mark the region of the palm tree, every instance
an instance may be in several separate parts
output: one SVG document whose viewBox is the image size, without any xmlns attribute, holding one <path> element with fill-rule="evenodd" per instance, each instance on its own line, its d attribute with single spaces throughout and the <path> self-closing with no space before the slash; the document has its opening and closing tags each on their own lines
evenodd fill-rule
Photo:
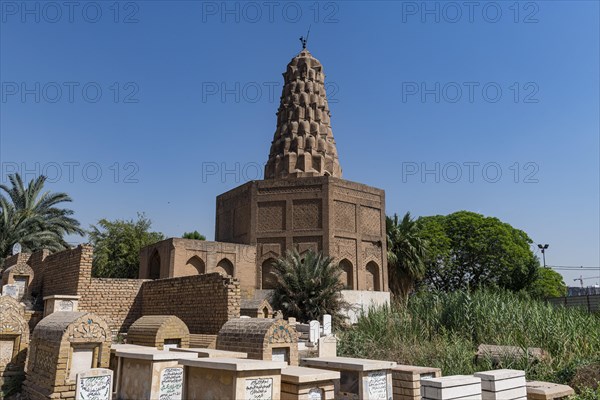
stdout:
<svg viewBox="0 0 600 400">
<path fill-rule="evenodd" d="M 271 299 L 274 309 L 282 311 L 285 317 L 294 317 L 301 322 L 307 322 L 321 318 L 325 314 L 330 314 L 337 323 L 341 322 L 343 318 L 340 313 L 345 304 L 342 299 L 341 292 L 343 285 L 339 279 L 341 271 L 331 257 L 325 256 L 320 252 L 309 251 L 300 255 L 296 250 L 286 252 L 286 256 L 276 260 L 273 265 L 276 277 L 276 285 Z"/>
<path fill-rule="evenodd" d="M 406 299 L 413 288 L 416 281 L 423 278 L 426 269 L 424 260 L 426 253 L 427 243 L 420 235 L 417 223 L 410 215 L 408 211 L 400 222 L 397 213 L 392 217 L 386 216 L 387 251 L 389 275 L 390 279 L 390 289 L 394 294 L 399 295 Z"/>
<path fill-rule="evenodd" d="M 71 217 L 74 211 L 57 207 L 58 204 L 73 201 L 66 193 L 60 193 L 42 192 L 46 177 L 41 176 L 31 181 L 25 186 L 19 174 L 13 174 L 8 177 L 12 186 L 0 185 L 0 264 L 10 253 L 11 248 L 16 242 L 20 243 L 25 251 L 34 251 L 44 248 L 55 252 L 69 247 L 63 236 L 70 234 L 76 234 L 83 235 L 83 231 L 79 226 L 79 222 Z"/>
</svg>

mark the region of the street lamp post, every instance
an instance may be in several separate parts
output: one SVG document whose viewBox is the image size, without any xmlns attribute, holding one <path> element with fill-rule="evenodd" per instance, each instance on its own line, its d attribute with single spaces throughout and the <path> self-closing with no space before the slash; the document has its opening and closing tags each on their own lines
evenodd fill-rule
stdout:
<svg viewBox="0 0 600 400">
<path fill-rule="evenodd" d="M 549 245 L 547 244 L 541 245 L 543 244 L 538 244 L 538 247 L 541 251 L 543 258 L 543 264 L 544 268 L 546 267 L 545 254 L 546 249 L 548 249 Z"/>
</svg>

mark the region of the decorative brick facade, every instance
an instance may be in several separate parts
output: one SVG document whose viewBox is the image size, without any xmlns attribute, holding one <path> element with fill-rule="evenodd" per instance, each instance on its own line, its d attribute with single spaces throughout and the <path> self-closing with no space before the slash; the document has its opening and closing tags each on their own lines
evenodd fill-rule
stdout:
<svg viewBox="0 0 600 400">
<path fill-rule="evenodd" d="M 20 304 L 14 299 L 8 296 L 0 296 L 0 393 L 12 387 L 18 386 L 24 378 L 24 370 L 29 342 L 29 327 L 25 318 L 24 306 Z"/>
<path fill-rule="evenodd" d="M 249 182 L 217 197 L 216 241 L 237 241 L 256 246 L 256 276 L 254 280 L 257 289 L 267 289 L 269 266 L 274 259 L 283 255 L 286 250 L 295 249 L 302 253 L 308 250 L 322 251 L 333 257 L 344 266 L 345 285 L 348 289 L 361 290 L 388 291 L 388 285 L 385 228 L 385 194 L 383 190 L 361 184 L 327 176 L 310 178 L 278 179 Z M 239 226 L 239 221 L 250 221 L 249 225 Z M 244 232 L 237 237 L 232 232 Z M 245 217 L 240 217 L 245 212 Z"/>
<path fill-rule="evenodd" d="M 109 327 L 100 317 L 91 313 L 81 312 L 56 312 L 43 319 L 35 328 L 31 340 L 27 365 L 27 376 L 23 388 L 23 392 L 28 400 L 45 400 L 49 398 L 75 399 L 75 374 L 91 368 L 108 368 L 111 344 L 112 340 Z"/>
</svg>

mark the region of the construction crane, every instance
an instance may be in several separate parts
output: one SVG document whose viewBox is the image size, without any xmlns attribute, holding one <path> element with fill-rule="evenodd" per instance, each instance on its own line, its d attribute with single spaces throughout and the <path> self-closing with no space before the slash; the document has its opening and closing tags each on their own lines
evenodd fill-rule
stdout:
<svg viewBox="0 0 600 400">
<path fill-rule="evenodd" d="M 583 282 L 584 280 L 595 279 L 599 279 L 600 277 L 585 277 L 585 278 L 580 275 L 580 277 L 579 278 L 575 278 L 574 281 L 579 281 L 582 289 L 583 287 L 584 289 Z"/>
</svg>

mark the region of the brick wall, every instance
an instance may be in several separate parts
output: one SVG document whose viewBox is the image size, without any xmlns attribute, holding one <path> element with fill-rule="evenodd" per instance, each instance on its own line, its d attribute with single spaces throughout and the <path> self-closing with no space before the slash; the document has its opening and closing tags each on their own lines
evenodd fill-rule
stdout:
<svg viewBox="0 0 600 400">
<path fill-rule="evenodd" d="M 104 319 L 113 331 L 121 332 L 125 332 L 129 329 L 130 325 L 142 315 L 142 302 L 141 287 L 145 280 L 129 279 L 91 278 L 88 284 L 83 284 L 80 291 L 79 310 L 92 312 Z"/>
<path fill-rule="evenodd" d="M 150 281 L 145 282 L 142 286 L 142 315 L 175 315 L 185 322 L 191 334 L 217 334 L 223 325 L 231 318 L 238 318 L 240 314 L 240 290 L 239 281 L 229 277 L 224 277 L 217 273 L 208 274 Z"/>
<path fill-rule="evenodd" d="M 78 246 L 77 248 L 63 251 L 49 255 L 43 260 L 42 275 L 43 275 L 42 292 L 44 297 L 54 295 L 78 295 L 78 285 L 83 273 L 88 272 L 84 269 L 80 273 L 80 266 L 89 262 L 89 277 L 91 277 L 91 260 L 92 250 L 91 246 Z M 34 272 L 37 278 L 38 273 L 34 267 Z"/>
</svg>

